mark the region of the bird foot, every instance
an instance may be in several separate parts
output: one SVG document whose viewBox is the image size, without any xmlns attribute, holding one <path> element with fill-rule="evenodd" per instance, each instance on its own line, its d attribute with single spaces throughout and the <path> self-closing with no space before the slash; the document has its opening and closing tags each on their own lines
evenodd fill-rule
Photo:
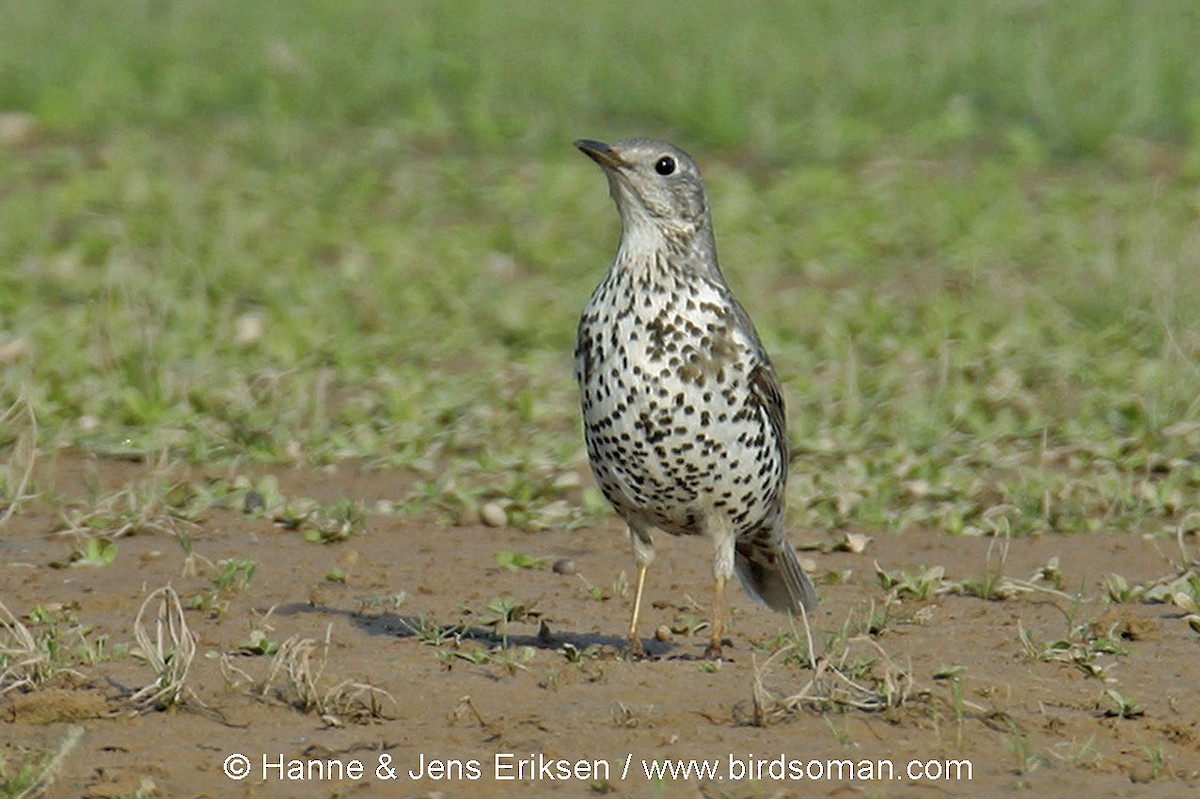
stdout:
<svg viewBox="0 0 1200 799">
<path fill-rule="evenodd" d="M 646 653 L 640 640 L 636 637 L 630 637 L 627 644 L 626 659 L 633 661 L 637 661 L 646 659 Z"/>
</svg>

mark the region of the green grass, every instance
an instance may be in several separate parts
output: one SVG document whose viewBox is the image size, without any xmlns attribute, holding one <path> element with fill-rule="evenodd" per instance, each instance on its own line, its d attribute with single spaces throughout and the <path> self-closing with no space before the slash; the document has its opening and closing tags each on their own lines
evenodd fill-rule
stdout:
<svg viewBox="0 0 1200 799">
<path fill-rule="evenodd" d="M 295 123 L 337 136 L 346 126 L 381 125 L 408 142 L 431 147 L 544 150 L 548 141 L 574 138 L 580 123 L 674 130 L 691 143 L 769 150 L 763 157 L 871 151 L 884 136 L 913 130 L 928 139 L 960 139 L 1000 121 L 1002 136 L 1039 140 L 1055 152 L 1086 153 L 1106 149 L 1111 135 L 1190 136 L 1197 122 L 1200 70 L 1192 57 L 1200 11 L 1187 2 L 1061 4 L 1008 0 L 898 4 L 882 0 L 761 4 L 735 12 L 715 0 L 687 5 L 611 3 L 585 9 L 550 2 L 486 3 L 164 3 L 99 0 L 83 7 L 62 0 L 32 5 L 5 2 L 4 71 L 0 105 L 28 109 L 54 131 L 76 134 L 146 125 L 191 134 L 200 126 L 270 125 L 258 142 L 267 154 L 305 133 L 287 129 Z"/>
<path fill-rule="evenodd" d="M 763 334 L 785 382 L 797 459 L 790 497 L 794 522 L 814 529 L 935 527 L 957 533 L 1174 529 L 1199 483 L 1200 246 L 1196 192 L 1200 177 L 1200 9 L 1184 2 L 770 3 L 732 13 L 725 4 L 379 3 L 96 2 L 0 3 L 0 113 L 19 114 L 33 129 L 0 140 L 0 348 L 19 340 L 25 353 L 0 364 L 0 510 L 18 497 L 23 414 L 4 412 L 28 399 L 43 452 L 72 445 L 110 456 L 312 464 L 352 460 L 413 471 L 418 478 L 396 507 L 455 515 L 501 498 L 515 523 L 534 528 L 587 521 L 598 507 L 568 479 L 584 460 L 569 362 L 577 314 L 615 250 L 617 221 L 599 173 L 569 145 L 573 137 L 668 136 L 698 156 L 709 182 L 724 270 Z"/>
</svg>

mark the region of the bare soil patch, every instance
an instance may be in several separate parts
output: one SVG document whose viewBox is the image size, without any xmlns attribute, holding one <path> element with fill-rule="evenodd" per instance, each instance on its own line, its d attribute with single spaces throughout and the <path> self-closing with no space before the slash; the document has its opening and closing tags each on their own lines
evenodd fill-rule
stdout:
<svg viewBox="0 0 1200 799">
<path fill-rule="evenodd" d="M 121 536 L 115 560 L 106 566 L 61 568 L 81 542 L 62 533 L 60 510 L 34 505 L 13 516 L 0 539 L 0 600 L 35 636 L 60 635 L 58 667 L 40 684 L 13 688 L 0 697 L 1 753 L 10 768 L 40 752 L 54 752 L 75 725 L 83 735 L 62 760 L 48 796 L 328 796 L 592 796 L 777 796 L 807 793 L 873 796 L 1002 795 L 1024 787 L 1039 795 L 1135 796 L 1152 786 L 1158 795 L 1193 795 L 1200 784 L 1200 694 L 1196 690 L 1197 635 L 1174 605 L 1107 601 L 1100 581 L 1114 573 L 1143 586 L 1172 573 L 1180 559 L 1175 543 L 1112 533 L 1015 539 L 1001 562 L 996 541 L 920 531 L 874 539 L 861 554 L 824 547 L 801 552 L 815 565 L 822 603 L 810 621 L 814 647 L 839 669 L 816 688 L 829 689 L 842 675 L 884 700 L 877 710 L 800 698 L 815 673 L 800 651 L 770 657 L 793 635 L 787 620 L 734 593 L 726 662 L 702 661 L 710 588 L 709 552 L 703 542 L 664 538 L 650 574 L 643 632 L 653 659 L 631 663 L 620 656 L 630 597 L 619 590 L 633 566 L 624 532 L 615 519 L 595 529 L 535 533 L 372 515 L 364 533 L 337 544 L 315 544 L 267 519 L 214 509 L 191 531 L 193 560 L 167 532 Z M 150 593 L 169 585 L 178 595 L 197 648 L 177 703 L 164 710 L 134 713 L 130 697 L 156 678 L 151 665 L 135 655 L 134 620 Z M 344 468 L 320 473 L 278 473 L 280 484 L 374 502 L 402 477 Z M 1002 600 L 934 591 L 923 599 L 906 592 L 890 603 L 875 568 L 915 578 L 925 566 L 945 568 L 940 584 L 1024 585 Z M 153 467 L 106 461 L 64 460 L 56 480 L 60 491 L 107 490 Z M 263 778 L 264 761 L 319 761 L 328 769 L 362 761 L 364 775 L 300 779 Z M 845 775 L 812 787 L 813 768 L 833 760 L 894 763 L 893 779 L 874 782 Z M 257 564 L 248 586 L 216 590 L 212 581 L 226 558 Z M 714 774 L 652 778 L 645 769 L 666 762 L 714 761 Z M 970 760 L 970 780 L 920 779 L 905 772 L 911 762 L 954 776 L 952 761 Z M 568 779 L 547 779 L 538 759 L 590 763 Z M 547 559 L 541 568 L 502 569 L 498 551 Z M 222 766 L 236 752 L 249 758 L 250 776 L 233 781 Z M 375 773 L 383 755 L 399 778 L 385 783 Z M 802 546 L 830 544 L 797 531 L 792 540 Z M 659 625 L 675 630 L 666 641 L 651 638 Z M 562 574 L 549 567 L 558 558 L 572 561 Z M 407 774 L 425 764 L 422 780 Z"/>
</svg>

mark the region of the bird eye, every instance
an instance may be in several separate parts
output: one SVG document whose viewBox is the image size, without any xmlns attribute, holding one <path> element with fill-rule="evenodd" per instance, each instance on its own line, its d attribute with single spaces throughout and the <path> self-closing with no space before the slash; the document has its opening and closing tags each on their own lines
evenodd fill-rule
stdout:
<svg viewBox="0 0 1200 799">
<path fill-rule="evenodd" d="M 655 169 L 658 174 L 665 176 L 672 174 L 676 168 L 676 162 L 671 156 L 661 156 L 655 164 Z"/>
</svg>

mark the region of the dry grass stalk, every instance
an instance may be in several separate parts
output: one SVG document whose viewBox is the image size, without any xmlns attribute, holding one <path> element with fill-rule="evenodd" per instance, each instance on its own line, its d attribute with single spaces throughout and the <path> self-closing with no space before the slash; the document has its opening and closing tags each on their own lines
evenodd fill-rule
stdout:
<svg viewBox="0 0 1200 799">
<path fill-rule="evenodd" d="M 0 427 L 15 427 L 19 419 L 24 417 L 26 423 L 24 429 L 16 437 L 12 457 L 5 467 L 7 471 L 3 484 L 11 490 L 7 505 L 0 514 L 0 527 L 4 526 L 18 510 L 23 501 L 34 497 L 25 493 L 31 479 L 37 453 L 38 427 L 36 417 L 23 389 L 21 394 L 13 404 L 0 416 Z"/>
<path fill-rule="evenodd" d="M 325 672 L 331 641 L 332 625 L 328 625 L 323 642 L 294 635 L 281 643 L 273 659 L 268 676 L 260 691 L 265 696 L 281 673 L 285 678 L 287 684 L 278 691 L 285 701 L 304 712 L 316 712 L 330 724 L 339 724 L 341 719 L 377 718 L 381 715 L 380 700 L 385 698 L 395 705 L 395 698 L 386 691 L 370 684 L 351 680 L 343 680 L 324 691 L 319 685 Z"/>
<path fill-rule="evenodd" d="M 134 626 L 135 637 L 140 648 L 140 654 L 151 666 L 157 675 L 155 681 L 141 689 L 131 697 L 131 701 L 139 710 L 162 709 L 178 704 L 183 698 L 186 678 L 196 652 L 195 639 L 189 628 L 177 592 L 169 585 L 150 593 L 137 614 Z M 155 599 L 159 600 L 155 614 L 153 639 L 143 620 Z"/>
<path fill-rule="evenodd" d="M 824 710 L 837 707 L 874 712 L 902 706 L 913 693 L 914 683 L 910 669 L 901 669 L 880 645 L 868 636 L 856 636 L 846 640 L 838 653 L 816 655 L 809 623 L 806 614 L 802 617 L 812 677 L 799 691 L 783 696 L 767 688 L 764 679 L 773 666 L 799 650 L 796 641 L 789 642 L 771 654 L 760 668 L 755 661 L 755 677 L 753 689 L 754 722 L 757 727 L 781 720 L 804 706 Z M 849 662 L 856 652 L 856 645 L 863 645 L 872 650 L 876 662 L 882 664 L 882 673 L 876 675 L 873 665 L 870 684 L 850 676 Z"/>
<path fill-rule="evenodd" d="M 338 719 L 347 719 L 358 720 L 366 718 L 382 718 L 382 699 L 386 699 L 395 706 L 396 700 L 389 692 L 371 684 L 350 680 L 343 680 L 326 692 L 322 700 L 320 711 L 323 719 L 332 724 L 337 724 Z"/>
<path fill-rule="evenodd" d="M 38 775 L 29 786 L 13 797 L 13 799 L 32 799 L 45 793 L 53 783 L 67 757 L 83 737 L 84 731 L 83 727 L 72 725 L 66 732 L 53 756 L 46 761 Z"/>
<path fill-rule="evenodd" d="M 86 513 L 74 511 L 64 515 L 64 526 L 60 534 L 91 537 L 101 530 L 106 538 L 113 539 L 141 532 L 157 532 L 178 538 L 187 536 L 199 529 L 196 523 L 180 514 L 170 503 L 169 495 L 183 483 L 173 481 L 173 469 L 165 451 L 159 458 L 153 470 L 144 478 L 118 491 L 95 499 Z"/>
<path fill-rule="evenodd" d="M 0 639 L 0 663 L 4 668 L 0 675 L 0 697 L 11 690 L 34 687 L 44 680 L 39 677 L 49 665 L 48 655 L 38 649 L 36 641 L 29 629 L 0 601 L 0 628 L 4 634 Z"/>
<path fill-rule="evenodd" d="M 0 602 L 0 669 L 0 697 L 12 690 L 25 689 L 34 690 L 61 673 L 68 673 L 80 676 L 78 672 L 55 664 L 47 647 L 40 644 L 29 628 L 16 617 L 4 604 Z"/>
<path fill-rule="evenodd" d="M 317 688 L 317 684 L 324 672 L 330 645 L 332 625 L 328 625 L 323 646 L 313 639 L 294 635 L 282 642 L 272 661 L 271 668 L 261 690 L 265 696 L 281 672 L 285 675 L 287 684 L 281 691 L 290 703 L 306 712 L 316 708 L 320 698 Z"/>
</svg>

